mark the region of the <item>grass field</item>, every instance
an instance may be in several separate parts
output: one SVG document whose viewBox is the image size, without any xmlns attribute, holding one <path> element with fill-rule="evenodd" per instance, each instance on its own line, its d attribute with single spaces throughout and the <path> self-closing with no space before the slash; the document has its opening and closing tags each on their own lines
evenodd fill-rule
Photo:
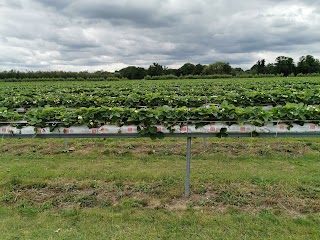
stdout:
<svg viewBox="0 0 320 240">
<path fill-rule="evenodd" d="M 64 148 L 62 139 L 41 140 L 37 139 L 0 139 L 0 225 L 1 239 L 319 239 L 320 233 L 320 140 L 316 138 L 294 139 L 228 139 L 207 139 L 205 144 L 202 138 L 193 139 L 191 171 L 191 185 L 192 193 L 190 198 L 184 198 L 185 164 L 186 139 L 168 139 L 154 141 L 146 138 L 139 139 L 76 139 L 69 139 L 68 148 Z"/>
</svg>

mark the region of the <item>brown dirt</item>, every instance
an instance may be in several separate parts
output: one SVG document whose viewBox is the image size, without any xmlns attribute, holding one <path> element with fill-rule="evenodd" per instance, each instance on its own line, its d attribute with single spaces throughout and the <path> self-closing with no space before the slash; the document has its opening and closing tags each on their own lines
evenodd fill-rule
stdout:
<svg viewBox="0 0 320 240">
<path fill-rule="evenodd" d="M 224 212 L 238 210 L 253 213 L 257 213 L 262 210 L 271 210 L 295 216 L 311 213 L 316 213 L 320 211 L 320 196 L 311 198 L 301 196 L 298 192 L 282 193 L 282 186 L 275 185 L 267 192 L 263 189 L 251 184 L 238 184 L 236 189 L 227 185 L 216 186 L 214 190 L 210 190 L 204 194 L 198 194 L 194 193 L 188 198 L 183 196 L 173 197 L 157 194 L 147 192 L 135 191 L 133 184 L 125 184 L 121 189 L 113 183 L 100 182 L 98 187 L 78 187 L 82 185 L 78 183 L 66 183 L 64 179 L 54 184 L 41 187 L 23 187 L 10 191 L 11 199 L 3 202 L 5 204 L 14 206 L 19 205 L 22 201 L 26 201 L 30 204 L 36 206 L 40 206 L 47 203 L 51 204 L 52 208 L 63 209 L 89 207 L 100 207 L 107 202 L 109 206 L 116 206 L 121 205 L 121 199 L 126 198 L 140 200 L 144 203 L 143 207 L 154 209 L 166 209 L 172 211 L 181 211 L 189 208 L 194 210 L 216 212 Z"/>
</svg>

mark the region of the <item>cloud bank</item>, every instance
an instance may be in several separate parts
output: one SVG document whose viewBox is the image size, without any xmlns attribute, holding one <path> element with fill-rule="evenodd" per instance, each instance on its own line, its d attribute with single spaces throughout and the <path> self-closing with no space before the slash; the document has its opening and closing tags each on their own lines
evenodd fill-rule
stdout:
<svg viewBox="0 0 320 240">
<path fill-rule="evenodd" d="M 297 61 L 300 56 L 310 54 L 318 58 L 320 57 L 319 43 L 320 39 L 320 1 L 304 0 L 300 1 L 290 0 L 263 0 L 259 1 L 249 0 L 238 1 L 234 0 L 191 0 L 187 1 L 177 0 L 130 0 L 119 0 L 115 1 L 103 0 L 54 0 L 0 0 L 0 70 L 46 70 L 89 71 L 103 70 L 114 71 L 130 65 L 147 67 L 154 62 L 171 67 L 179 67 L 186 62 L 208 64 L 217 61 L 227 61 L 234 67 L 250 68 L 259 59 L 265 58 L 267 62 L 273 62 L 277 56 L 283 55 L 292 57 Z"/>
</svg>

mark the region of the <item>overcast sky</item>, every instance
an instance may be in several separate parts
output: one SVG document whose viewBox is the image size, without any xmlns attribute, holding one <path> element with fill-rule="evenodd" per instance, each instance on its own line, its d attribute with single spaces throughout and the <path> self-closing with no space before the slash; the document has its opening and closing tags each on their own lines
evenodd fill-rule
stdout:
<svg viewBox="0 0 320 240">
<path fill-rule="evenodd" d="M 310 54 L 320 59 L 320 0 L 179 0 L 0 0 L 0 70 L 41 70 L 94 71 L 98 70 L 115 71 L 130 65 L 147 67 L 154 62 L 176 69 L 187 62 L 206 64 L 218 61 L 228 62 L 234 67 L 250 68 L 257 60 L 264 58 L 268 63 L 273 62 L 278 55 L 291 56 L 297 62 L 300 56 Z"/>
</svg>

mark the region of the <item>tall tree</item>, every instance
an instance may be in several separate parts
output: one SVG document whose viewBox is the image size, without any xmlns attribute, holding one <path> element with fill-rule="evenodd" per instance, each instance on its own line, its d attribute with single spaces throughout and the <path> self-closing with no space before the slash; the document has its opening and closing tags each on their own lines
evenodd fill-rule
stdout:
<svg viewBox="0 0 320 240">
<path fill-rule="evenodd" d="M 241 68 L 232 68 L 231 74 L 234 76 L 238 75 L 239 74 L 244 72 L 245 71 Z"/>
<path fill-rule="evenodd" d="M 316 59 L 311 55 L 305 55 L 307 56 L 302 56 L 299 60 L 298 64 L 297 65 L 297 72 L 300 73 L 306 74 L 309 73 L 315 73 L 320 72 L 320 63 L 318 59 Z"/>
<path fill-rule="evenodd" d="M 195 65 L 191 63 L 185 63 L 184 65 L 179 68 L 180 74 L 184 76 L 187 75 L 195 74 L 194 73 L 195 69 Z"/>
<path fill-rule="evenodd" d="M 157 63 L 153 63 L 153 65 L 150 65 L 147 71 L 147 74 L 151 76 L 159 76 L 163 75 L 164 70 L 165 68 L 161 65 Z"/>
<path fill-rule="evenodd" d="M 201 72 L 202 74 L 204 67 L 205 69 L 205 66 L 200 64 L 196 64 L 198 65 L 195 65 L 194 70 L 195 71 L 191 74 L 196 75 L 201 75 Z"/>
<path fill-rule="evenodd" d="M 274 63 L 270 63 L 266 65 L 265 69 L 265 73 L 268 74 L 276 74 L 277 72 L 277 71 L 276 67 Z"/>
<path fill-rule="evenodd" d="M 119 71 L 120 75 L 125 78 L 132 79 L 143 79 L 146 75 L 147 70 L 141 67 L 130 66 L 125 68 L 124 68 Z"/>
<path fill-rule="evenodd" d="M 210 64 L 203 69 L 203 74 L 207 75 L 218 74 L 231 74 L 232 68 L 229 64 L 230 63 L 220 62 L 216 62 L 211 64 Z"/>
<path fill-rule="evenodd" d="M 258 60 L 257 62 L 251 69 L 254 73 L 259 74 L 265 74 L 266 72 L 265 59 L 261 59 L 263 60 Z"/>
<path fill-rule="evenodd" d="M 275 64 L 277 73 L 279 74 L 283 73 L 285 77 L 286 76 L 290 75 L 291 73 L 295 73 L 295 65 L 293 60 L 291 57 L 281 56 L 280 56 L 276 58 L 276 62 Z"/>
</svg>

